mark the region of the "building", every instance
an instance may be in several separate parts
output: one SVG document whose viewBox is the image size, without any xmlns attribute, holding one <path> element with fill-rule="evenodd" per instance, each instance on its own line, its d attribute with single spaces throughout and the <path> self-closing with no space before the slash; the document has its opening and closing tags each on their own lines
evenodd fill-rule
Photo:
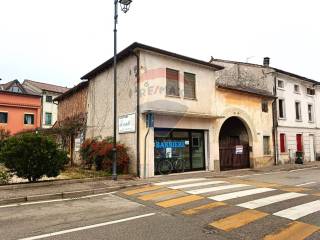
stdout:
<svg viewBox="0 0 320 240">
<path fill-rule="evenodd" d="M 249 89 L 240 89 L 227 83 L 233 81 L 236 75 L 229 78 L 230 71 L 224 71 L 225 67 L 141 44 L 135 43 L 118 53 L 117 126 L 117 139 L 128 147 L 130 152 L 130 172 L 147 177 L 160 173 L 159 167 L 167 159 L 175 166 L 183 160 L 186 171 L 206 170 L 213 171 L 252 167 L 266 166 L 274 163 L 272 131 L 273 127 L 272 114 L 272 104 L 274 100 L 272 85 L 266 87 L 263 82 Z M 87 125 L 86 138 L 113 136 L 113 58 L 107 61 L 81 78 L 89 81 L 87 104 Z M 147 121 L 151 124 L 146 126 L 147 116 L 154 121 Z"/>
<path fill-rule="evenodd" d="M 68 91 L 68 88 L 46 83 L 38 82 L 30 80 L 24 80 L 23 84 L 22 85 L 26 88 L 27 88 L 36 93 L 42 96 L 42 100 L 41 102 L 42 106 L 41 113 L 42 117 L 41 118 L 41 127 L 44 128 L 50 128 L 57 120 L 57 106 L 53 101 L 54 98 Z"/>
<path fill-rule="evenodd" d="M 14 80 L 9 82 L 5 84 L 0 84 L 0 126 L 10 131 L 11 134 L 15 134 L 19 132 L 35 129 L 40 127 L 41 109 L 41 96 L 34 92 L 24 87 L 18 80 Z"/>
<path fill-rule="evenodd" d="M 73 164 L 81 164 L 79 156 L 80 145 L 81 145 L 85 136 L 85 130 L 87 115 L 87 101 L 88 85 L 89 85 L 87 81 L 83 81 L 74 87 L 70 89 L 66 92 L 55 98 L 54 101 L 58 103 L 58 117 L 57 121 L 53 127 L 67 127 L 66 125 L 77 122 L 77 129 L 68 136 L 64 144 L 66 149 L 68 152 Z"/>
<path fill-rule="evenodd" d="M 276 156 L 276 163 L 279 164 L 294 162 L 298 151 L 303 153 L 304 161 L 314 161 L 319 158 L 320 150 L 320 111 L 319 107 L 320 101 L 320 83 L 314 80 L 276 68 L 270 67 L 270 59 L 265 57 L 263 65 L 215 59 L 211 59 L 211 62 L 229 68 L 230 74 L 238 69 L 245 69 L 245 76 L 256 76 L 247 82 L 255 85 L 260 83 L 256 79 L 262 79 L 268 85 L 268 89 L 272 86 L 274 94 L 278 101 L 273 105 L 274 114 L 274 135 L 277 136 L 274 143 Z M 262 71 L 264 75 L 258 76 L 257 74 Z"/>
</svg>

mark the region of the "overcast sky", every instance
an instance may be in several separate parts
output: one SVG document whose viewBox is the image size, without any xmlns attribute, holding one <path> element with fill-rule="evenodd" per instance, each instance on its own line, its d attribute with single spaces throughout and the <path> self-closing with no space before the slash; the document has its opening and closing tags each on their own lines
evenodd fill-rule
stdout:
<svg viewBox="0 0 320 240">
<path fill-rule="evenodd" d="M 188 0 L 184 1 L 166 0 L 133 0 L 130 10 L 127 14 L 120 13 L 118 28 L 119 32 L 118 41 L 119 50 L 136 41 L 192 57 L 208 61 L 211 56 L 230 60 L 247 61 L 261 64 L 264 56 L 270 56 L 272 66 L 311 78 L 320 81 L 319 61 L 320 57 L 320 4 L 318 0 L 218 0 Z M 79 82 L 81 76 L 111 57 L 113 53 L 113 0 L 0 0 L 0 78 L 5 82 L 15 79 L 22 81 L 28 79 L 62 85 L 70 87 Z"/>
</svg>

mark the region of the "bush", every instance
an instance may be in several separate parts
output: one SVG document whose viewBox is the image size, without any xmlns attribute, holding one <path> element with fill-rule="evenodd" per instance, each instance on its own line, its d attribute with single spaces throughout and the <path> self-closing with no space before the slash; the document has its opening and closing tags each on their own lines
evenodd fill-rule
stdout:
<svg viewBox="0 0 320 240">
<path fill-rule="evenodd" d="M 11 132 L 2 127 L 0 127 L 0 150 L 2 146 L 3 146 L 4 142 L 8 137 L 9 139 L 10 133 Z"/>
<path fill-rule="evenodd" d="M 100 141 L 96 139 L 89 139 L 85 140 L 81 147 L 80 153 L 82 158 L 87 166 L 91 168 L 94 163 L 97 170 L 103 170 L 111 172 L 112 168 L 112 147 L 113 149 L 112 141 L 110 141 L 110 138 Z M 129 157 L 127 152 L 127 148 L 122 144 L 116 144 L 117 152 L 117 171 L 120 173 L 127 173 L 128 171 Z"/>
<path fill-rule="evenodd" d="M 8 184 L 11 178 L 11 176 L 6 169 L 0 166 L 0 185 L 7 184 Z"/>
<path fill-rule="evenodd" d="M 28 133 L 8 138 L 5 142 L 0 152 L 0 162 L 4 163 L 5 167 L 15 174 L 19 177 L 27 179 L 33 182 L 39 180 L 42 176 L 55 177 L 59 175 L 65 164 L 67 164 L 68 160 L 66 153 L 58 148 L 57 144 L 48 137 L 32 133 Z"/>
</svg>

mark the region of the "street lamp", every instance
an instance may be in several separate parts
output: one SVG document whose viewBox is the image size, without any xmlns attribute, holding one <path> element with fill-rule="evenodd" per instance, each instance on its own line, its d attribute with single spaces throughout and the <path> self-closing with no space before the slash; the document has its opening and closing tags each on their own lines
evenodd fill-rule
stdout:
<svg viewBox="0 0 320 240">
<path fill-rule="evenodd" d="M 112 153 L 113 151 L 112 170 L 112 180 L 117 180 L 117 155 L 116 144 L 117 124 L 117 30 L 118 10 L 118 3 L 120 3 L 121 9 L 125 14 L 129 9 L 132 1 L 133 0 L 114 0 L 114 119 L 113 128 L 114 126 L 113 133 L 113 146 Z"/>
</svg>

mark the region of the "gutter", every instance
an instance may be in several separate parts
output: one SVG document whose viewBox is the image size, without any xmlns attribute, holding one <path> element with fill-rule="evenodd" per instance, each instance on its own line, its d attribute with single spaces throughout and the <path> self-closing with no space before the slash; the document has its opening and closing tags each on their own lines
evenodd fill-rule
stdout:
<svg viewBox="0 0 320 240">
<path fill-rule="evenodd" d="M 137 54 L 134 50 L 133 53 L 136 56 L 137 60 L 137 70 L 136 74 L 137 82 L 137 87 L 136 112 L 136 122 L 137 126 L 136 141 L 137 162 L 137 176 L 140 177 L 140 62 L 139 51 Z"/>
</svg>

